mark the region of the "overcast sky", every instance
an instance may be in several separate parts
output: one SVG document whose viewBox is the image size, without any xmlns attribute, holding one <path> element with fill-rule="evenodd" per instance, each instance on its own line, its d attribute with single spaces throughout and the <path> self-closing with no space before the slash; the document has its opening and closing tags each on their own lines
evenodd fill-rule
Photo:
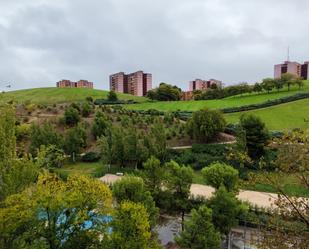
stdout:
<svg viewBox="0 0 309 249">
<path fill-rule="evenodd" d="M 94 82 L 95 88 L 108 89 L 108 75 L 119 71 L 132 72 L 140 69 L 153 74 L 153 85 L 163 82 L 176 84 L 184 89 L 188 89 L 188 81 L 197 78 L 213 78 L 222 80 L 226 84 L 245 82 L 254 82 L 273 75 L 273 65 L 286 59 L 288 44 L 291 48 L 291 59 L 300 61 L 309 60 L 309 0 L 303 0 L 0 0 L 0 89 L 7 83 L 11 83 L 14 89 L 54 86 L 56 81 L 65 78 L 73 80 L 86 79 Z"/>
</svg>

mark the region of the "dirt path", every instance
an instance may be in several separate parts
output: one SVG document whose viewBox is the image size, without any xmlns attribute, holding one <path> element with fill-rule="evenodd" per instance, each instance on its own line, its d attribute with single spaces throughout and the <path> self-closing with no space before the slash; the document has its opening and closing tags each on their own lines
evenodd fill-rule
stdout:
<svg viewBox="0 0 309 249">
<path fill-rule="evenodd" d="M 246 201 L 254 205 L 265 208 L 270 208 L 275 206 L 275 201 L 278 197 L 277 194 L 263 192 L 253 191 L 244 190 L 240 190 L 239 194 L 237 195 L 238 199 L 242 201 Z M 200 197 L 210 198 L 214 192 L 216 190 L 215 189 L 209 186 L 198 184 L 192 184 L 190 190 L 191 194 L 195 197 L 202 196 Z"/>
<path fill-rule="evenodd" d="M 238 199 L 242 201 L 246 201 L 254 205 L 265 208 L 270 208 L 275 206 L 275 201 L 278 197 L 277 194 L 263 192 L 253 191 L 244 190 L 240 190 L 240 191 L 238 195 Z M 199 197 L 209 198 L 212 196 L 215 191 L 216 190 L 212 187 L 208 186 L 199 184 L 192 184 L 190 190 L 192 196 L 196 197 L 201 196 Z M 119 180 L 123 177 L 111 174 L 107 174 L 101 178 L 99 179 L 103 182 L 110 185 Z"/>
</svg>

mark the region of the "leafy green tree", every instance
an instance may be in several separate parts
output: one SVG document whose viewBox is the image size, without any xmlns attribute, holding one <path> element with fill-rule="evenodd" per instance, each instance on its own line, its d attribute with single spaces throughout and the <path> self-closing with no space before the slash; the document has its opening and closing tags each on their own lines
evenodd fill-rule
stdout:
<svg viewBox="0 0 309 249">
<path fill-rule="evenodd" d="M 181 94 L 181 89 L 176 86 L 173 86 L 169 84 L 164 83 L 160 83 L 159 87 L 158 87 L 155 89 L 151 90 L 147 93 L 147 97 L 151 99 L 153 99 L 161 101 L 173 101 L 180 100 Z"/>
<path fill-rule="evenodd" d="M 299 77 L 296 77 L 294 81 L 294 85 L 295 83 L 298 87 L 300 91 L 301 88 L 303 88 L 304 84 L 303 78 Z"/>
<path fill-rule="evenodd" d="M 66 125 L 73 126 L 75 125 L 80 121 L 79 110 L 78 110 L 75 108 L 71 106 L 65 109 L 64 117 L 64 120 Z"/>
<path fill-rule="evenodd" d="M 294 74 L 289 73 L 285 73 L 283 74 L 282 74 L 280 79 L 283 84 L 286 85 L 287 85 L 288 89 L 289 92 L 290 90 L 290 88 L 293 84 L 294 86 L 295 81 L 294 81 L 296 77 Z"/>
<path fill-rule="evenodd" d="M 201 110 L 193 113 L 193 114 L 192 118 L 188 120 L 187 126 L 188 132 L 191 137 L 200 142 L 205 142 L 210 140 L 214 138 L 220 132 L 222 132 L 226 124 L 226 122 L 221 112 L 220 112 L 216 110 L 212 110 L 204 109 L 206 110 Z"/>
<path fill-rule="evenodd" d="M 267 130 L 265 125 L 259 117 L 252 115 L 245 115 L 245 114 L 240 117 L 240 124 L 241 128 L 245 131 L 246 140 L 246 144 L 248 149 L 248 155 L 253 159 L 257 159 L 261 157 L 264 153 L 264 148 L 267 144 L 269 140 L 269 135 L 268 130 Z"/>
<path fill-rule="evenodd" d="M 4 200 L 9 195 L 17 193 L 27 187 L 36 180 L 38 173 L 39 169 L 38 164 L 34 163 L 32 159 L 27 157 L 26 155 L 22 158 L 17 158 L 16 154 L 16 150 L 15 125 L 15 113 L 14 109 L 10 106 L 1 106 L 0 109 L 0 173 L 0 201 Z"/>
<path fill-rule="evenodd" d="M 284 86 L 284 82 L 280 79 L 274 79 L 273 83 L 274 81 L 274 86 L 277 90 L 279 93 L 280 89 L 282 89 Z"/>
<path fill-rule="evenodd" d="M 56 176 L 44 174 L 40 176 L 36 185 L 26 190 L 19 194 L 13 195 L 8 197 L 0 208 L 0 242 L 1 248 L 21 248 L 21 245 L 26 244 L 31 248 L 67 249 L 68 248 L 89 248 L 95 244 L 100 242 L 101 237 L 106 237 L 108 230 L 108 224 L 106 218 L 111 212 L 112 202 L 112 194 L 108 187 L 97 180 L 91 179 L 85 176 L 76 176 L 70 177 L 64 182 Z"/>
<path fill-rule="evenodd" d="M 50 145 L 54 145 L 59 148 L 63 148 L 63 139 L 62 135 L 58 133 L 51 123 L 47 122 L 46 122 L 41 125 L 39 125 L 33 124 L 31 128 L 30 139 L 31 142 L 30 147 L 30 152 L 35 155 L 36 155 L 37 150 L 43 145 L 47 146 Z"/>
<path fill-rule="evenodd" d="M 110 141 L 112 160 L 112 162 L 121 166 L 122 168 L 125 164 L 126 160 L 124 140 L 124 130 L 120 127 L 115 127 L 111 129 Z"/>
<path fill-rule="evenodd" d="M 86 138 L 87 138 L 85 129 L 83 127 L 79 126 L 76 127 L 72 128 L 66 133 L 65 139 L 65 143 L 64 148 L 65 148 L 65 152 L 70 155 L 73 162 L 75 162 L 76 153 L 77 154 L 78 154 L 82 151 L 80 150 L 86 146 Z"/>
<path fill-rule="evenodd" d="M 255 83 L 253 87 L 253 91 L 259 93 L 263 91 L 263 87 L 262 86 L 260 83 Z"/>
<path fill-rule="evenodd" d="M 112 238 L 111 244 L 112 244 L 111 248 L 128 249 L 148 249 L 151 237 L 150 225 L 148 220 L 148 216 L 146 208 L 141 204 L 127 201 L 123 201 L 120 205 L 115 214 L 112 224 L 113 232 L 111 236 Z"/>
<path fill-rule="evenodd" d="M 166 130 L 163 125 L 161 120 L 157 120 L 151 128 L 150 130 L 149 137 L 150 140 L 149 141 L 148 147 L 150 151 L 150 154 L 158 158 L 163 161 L 166 158 L 167 152 L 166 150 L 167 146 Z"/>
<path fill-rule="evenodd" d="M 43 159 L 41 166 L 42 167 L 48 168 L 59 167 L 57 168 L 62 167 L 65 159 L 64 151 L 63 150 L 58 148 L 54 145 L 48 145 L 47 147 L 43 145 L 42 145 L 38 153 L 38 157 L 44 158 Z"/>
<path fill-rule="evenodd" d="M 118 97 L 115 91 L 110 91 L 108 94 L 107 99 L 110 101 L 117 101 L 118 99 Z"/>
<path fill-rule="evenodd" d="M 211 249 L 220 248 L 220 233 L 216 231 L 212 222 L 212 210 L 206 206 L 202 206 L 197 210 L 193 209 L 191 212 L 191 218 L 187 221 L 185 223 L 184 229 L 176 239 L 177 244 L 184 248 L 199 249 Z"/>
<path fill-rule="evenodd" d="M 106 136 L 107 134 L 108 129 L 112 126 L 105 116 L 101 111 L 97 111 L 95 117 L 94 122 L 92 128 L 92 133 L 95 138 L 97 138 L 103 136 L 103 135 Z"/>
<path fill-rule="evenodd" d="M 100 152 L 101 160 L 104 166 L 105 165 L 111 165 L 113 156 L 112 155 L 111 146 L 108 140 L 108 137 L 102 136 L 97 140 L 97 144 L 99 148 Z"/>
<path fill-rule="evenodd" d="M 113 186 L 113 194 L 119 204 L 124 201 L 130 201 L 135 203 L 139 203 L 143 204 L 146 209 L 149 216 L 149 221 L 151 226 L 154 226 L 158 217 L 159 211 L 157 207 L 156 209 L 155 203 L 152 197 L 150 192 L 146 189 L 143 180 L 140 178 L 127 176 L 116 182 Z"/>
<path fill-rule="evenodd" d="M 261 85 L 264 90 L 268 92 L 266 93 L 270 93 L 270 91 L 272 91 L 275 85 L 274 84 L 274 79 L 270 78 L 265 78 L 264 80 L 263 78 Z"/>
<path fill-rule="evenodd" d="M 239 224 L 239 220 L 238 218 L 240 214 L 246 212 L 246 207 L 240 201 L 236 199 L 235 194 L 226 190 L 224 186 L 221 186 L 216 192 L 213 197 L 209 201 L 209 206 L 213 211 L 212 218 L 213 216 L 213 223 L 218 231 L 224 235 L 228 235 L 231 229 Z"/>
<path fill-rule="evenodd" d="M 5 170 L 10 167 L 10 165 L 15 158 L 16 156 L 16 147 L 15 126 L 15 111 L 13 107 L 9 106 L 4 106 L 6 107 L 0 107 L 0 160 L 0 164 L 2 169 Z"/>
<path fill-rule="evenodd" d="M 202 169 L 202 173 L 207 183 L 208 184 L 217 189 L 219 189 L 220 186 L 224 186 L 229 192 L 233 191 L 237 191 L 239 177 L 238 170 L 234 169 L 233 167 L 223 163 L 216 162 L 214 163 L 213 163 L 209 166 Z"/>
<path fill-rule="evenodd" d="M 161 197 L 162 187 L 164 185 L 166 178 L 166 168 L 164 164 L 161 164 L 160 160 L 152 156 L 143 164 L 144 169 L 143 172 L 143 178 L 146 186 L 149 191 L 151 191 L 152 195 L 156 201 L 156 203 L 158 203 Z"/>
<path fill-rule="evenodd" d="M 184 224 L 184 216 L 186 211 L 190 208 L 188 200 L 190 193 L 190 188 L 193 181 L 193 171 L 191 167 L 181 166 L 173 160 L 165 164 L 168 171 L 168 177 L 167 186 L 168 191 L 172 194 L 170 202 L 171 206 L 170 208 L 181 212 L 182 218 L 182 231 Z"/>
</svg>

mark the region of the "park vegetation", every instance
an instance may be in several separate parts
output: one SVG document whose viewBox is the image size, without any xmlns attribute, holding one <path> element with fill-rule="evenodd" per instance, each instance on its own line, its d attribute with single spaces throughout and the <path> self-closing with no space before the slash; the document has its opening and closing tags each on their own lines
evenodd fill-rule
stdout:
<svg viewBox="0 0 309 249">
<path fill-rule="evenodd" d="M 160 215 L 165 214 L 180 217 L 181 228 L 175 239 L 175 245 L 183 249 L 188 248 L 215 249 L 228 242 L 233 228 L 246 223 L 258 231 L 259 239 L 256 243 L 263 248 L 287 248 L 291 245 L 303 249 L 307 248 L 309 225 L 308 183 L 309 179 L 308 157 L 309 153 L 309 138 L 308 131 L 297 130 L 282 134 L 271 134 L 262 119 L 253 115 L 243 114 L 236 125 L 228 124 L 220 111 L 205 109 L 196 112 L 186 121 L 180 120 L 176 113 L 161 114 L 157 112 L 140 113 L 128 110 L 120 106 L 101 105 L 95 106 L 92 97 L 80 103 L 49 107 L 52 118 L 36 119 L 16 114 L 18 107 L 9 104 L 0 106 L 0 248 L 49 249 L 85 248 L 94 249 L 143 249 L 162 248 L 154 231 Z M 262 172 L 266 174 L 263 184 L 270 184 L 279 195 L 277 209 L 267 210 L 239 201 L 237 196 L 241 189 L 247 185 L 255 186 L 256 176 Z M 76 166 L 81 162 L 98 165 L 99 171 L 97 175 L 63 174 L 66 165 Z M 214 193 L 209 199 L 192 197 L 190 190 L 197 177 L 202 183 L 213 187 Z M 282 182 L 287 174 L 294 175 L 305 190 L 305 196 L 289 193 Z M 164 99 L 175 98 L 179 89 L 163 84 L 152 93 Z M 96 179 L 105 173 L 129 172 L 120 180 L 109 186 Z M 218 143 L 218 137 L 227 135 L 234 138 L 230 143 Z M 283 85 L 292 80 L 296 85 L 297 79 L 283 76 Z M 109 101 L 117 101 L 117 95 L 111 91 L 108 96 Z M 190 147 L 186 149 L 172 148 L 181 143 Z M 161 93 L 162 88 L 170 91 L 169 97 Z"/>
</svg>

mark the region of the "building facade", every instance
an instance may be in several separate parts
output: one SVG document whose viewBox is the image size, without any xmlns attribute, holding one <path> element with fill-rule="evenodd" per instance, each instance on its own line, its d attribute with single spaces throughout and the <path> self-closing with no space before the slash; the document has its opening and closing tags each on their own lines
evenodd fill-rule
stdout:
<svg viewBox="0 0 309 249">
<path fill-rule="evenodd" d="M 124 72 L 120 72 L 112 75 L 110 75 L 110 90 L 121 93 L 126 93 L 131 94 L 137 96 L 144 96 L 146 95 L 148 91 L 152 89 L 152 74 L 146 73 L 142 71 L 138 71 L 130 74 L 125 74 Z"/>
<path fill-rule="evenodd" d="M 207 80 L 195 79 L 197 80 L 191 81 L 190 80 L 189 87 L 189 91 L 202 90 L 206 90 L 210 88 L 211 88 L 212 85 L 216 85 L 218 89 L 222 87 L 222 82 L 218 80 L 213 79 Z"/>
<path fill-rule="evenodd" d="M 59 88 L 91 88 L 92 90 L 93 86 L 93 82 L 90 82 L 86 80 L 80 80 L 76 82 L 74 82 L 69 80 L 65 80 L 65 79 L 56 83 L 56 86 Z"/>
<path fill-rule="evenodd" d="M 301 64 L 297 62 L 285 61 L 284 63 L 275 65 L 274 68 L 274 79 L 281 78 L 281 75 L 285 73 L 290 73 L 298 77 L 301 77 L 306 80 L 309 79 L 308 69 L 309 63 L 309 62 L 305 62 L 304 64 Z"/>
<path fill-rule="evenodd" d="M 186 92 L 182 92 L 181 95 L 181 100 L 186 101 L 192 100 L 193 98 L 193 91 L 184 91 Z"/>
</svg>

